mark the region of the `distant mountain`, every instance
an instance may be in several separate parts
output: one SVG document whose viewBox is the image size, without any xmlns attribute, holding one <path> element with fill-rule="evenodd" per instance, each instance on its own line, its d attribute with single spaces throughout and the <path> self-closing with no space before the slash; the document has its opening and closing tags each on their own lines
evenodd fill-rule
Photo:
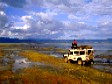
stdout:
<svg viewBox="0 0 112 84">
<path fill-rule="evenodd" d="M 112 38 L 111 38 L 106 39 L 112 41 Z"/>
<path fill-rule="evenodd" d="M 35 39 L 30 38 L 28 39 L 24 39 L 12 38 L 4 37 L 0 37 L 0 43 L 33 43 L 31 42 L 35 43 L 33 42 L 40 43 L 45 43 L 46 42 L 51 43 L 49 42 L 53 43 L 51 42 L 56 43 L 58 43 L 56 42 L 61 43 L 62 42 L 63 44 L 63 42 L 68 43 L 72 42 L 74 40 L 59 40 L 45 39 L 37 39 L 39 38 Z M 112 39 L 102 40 L 91 40 L 87 39 L 89 40 L 81 39 L 76 41 L 81 42 L 94 42 L 92 43 L 96 42 L 100 43 L 101 42 L 112 42 Z"/>
<path fill-rule="evenodd" d="M 27 43 L 31 42 L 35 42 L 35 40 L 28 39 L 24 39 L 12 38 L 4 37 L 0 37 L 0 43 L 24 43 L 29 42 Z"/>
</svg>

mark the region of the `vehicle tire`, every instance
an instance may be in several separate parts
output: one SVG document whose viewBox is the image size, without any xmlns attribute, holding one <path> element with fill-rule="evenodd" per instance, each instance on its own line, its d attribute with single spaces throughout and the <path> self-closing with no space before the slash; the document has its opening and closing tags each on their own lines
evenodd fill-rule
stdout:
<svg viewBox="0 0 112 84">
<path fill-rule="evenodd" d="M 82 60 L 81 59 L 76 62 L 80 65 L 82 64 Z"/>
<path fill-rule="evenodd" d="M 82 65 L 85 65 L 87 63 L 84 61 L 83 60 Z"/>
<path fill-rule="evenodd" d="M 66 56 L 64 59 L 65 64 L 66 63 L 68 63 L 68 58 Z"/>
<path fill-rule="evenodd" d="M 90 64 L 94 64 L 94 61 L 92 60 L 91 59 Z"/>
</svg>

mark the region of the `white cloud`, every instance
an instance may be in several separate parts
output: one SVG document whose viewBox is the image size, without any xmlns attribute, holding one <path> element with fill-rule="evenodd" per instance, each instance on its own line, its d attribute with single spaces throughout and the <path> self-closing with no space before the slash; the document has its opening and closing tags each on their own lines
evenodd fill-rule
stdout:
<svg viewBox="0 0 112 84">
<path fill-rule="evenodd" d="M 0 11 L 0 16 L 4 16 L 7 15 L 3 12 L 5 11 Z"/>
<path fill-rule="evenodd" d="M 29 25 L 25 24 L 22 29 L 26 29 L 25 30 L 29 28 Z"/>
<path fill-rule="evenodd" d="M 112 5 L 112 0 L 107 0 L 109 1 L 105 0 L 92 0 L 94 1 L 90 3 L 85 5 L 84 6 L 82 10 L 82 12 L 90 14 L 99 15 L 105 15 L 112 14 L 112 7 L 111 3 Z"/>
<path fill-rule="evenodd" d="M 60 39 L 64 39 L 64 38 L 68 39 L 72 39 L 76 38 L 79 39 L 88 38 L 92 39 L 93 38 L 104 38 L 111 37 L 112 33 L 111 34 L 112 29 L 112 25 L 111 27 L 112 21 L 112 8 L 111 3 L 112 5 L 112 0 L 92 0 L 88 2 L 83 0 L 23 0 L 22 4 L 21 5 L 19 1 L 15 2 L 15 4 L 11 3 L 11 1 L 7 2 L 8 1 L 2 1 L 2 3 L 0 3 L 0 26 L 1 30 L 0 31 L 2 31 L 1 36 L 8 36 L 15 37 L 13 36 L 20 38 L 29 38 L 27 37 L 36 38 L 47 38 L 56 39 L 54 38 Z M 20 16 L 14 16 L 13 14 L 9 20 L 10 15 L 6 15 L 8 14 L 4 11 L 5 5 L 3 7 L 3 4 L 6 4 L 8 8 L 9 7 L 20 8 L 24 8 L 24 12 L 25 11 L 28 13 Z M 14 21 L 14 26 L 12 27 L 8 26 L 6 27 L 7 24 L 11 22 L 9 21 Z M 103 37 L 102 37 L 102 33 L 103 33 Z M 2 29 L 5 28 L 5 30 Z"/>
<path fill-rule="evenodd" d="M 43 13 L 45 12 L 39 12 L 41 13 L 37 13 L 34 15 L 38 16 L 43 20 L 47 21 L 51 21 L 56 14 L 57 16 L 57 13 L 52 13 L 54 12 L 49 13 L 51 12 Z"/>
<path fill-rule="evenodd" d="M 22 16 L 22 18 L 21 19 L 25 22 L 27 23 L 31 18 L 32 20 L 32 16 L 31 16 L 25 15 L 27 16 Z"/>
<path fill-rule="evenodd" d="M 69 20 L 73 20 L 78 22 L 79 21 L 87 21 L 89 19 L 87 18 L 91 18 L 89 17 L 91 16 L 81 15 L 69 14 L 68 17 Z"/>
</svg>

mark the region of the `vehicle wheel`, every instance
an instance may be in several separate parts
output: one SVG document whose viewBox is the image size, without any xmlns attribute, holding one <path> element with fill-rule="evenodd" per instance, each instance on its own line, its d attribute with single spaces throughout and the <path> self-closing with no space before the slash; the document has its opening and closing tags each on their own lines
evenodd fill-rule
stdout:
<svg viewBox="0 0 112 84">
<path fill-rule="evenodd" d="M 94 61 L 92 60 L 91 59 L 90 64 L 94 64 Z"/>
<path fill-rule="evenodd" d="M 65 64 L 66 63 L 68 63 L 68 58 L 66 56 L 64 59 Z"/>
<path fill-rule="evenodd" d="M 86 64 L 84 60 L 82 63 L 82 65 L 85 65 Z"/>
<path fill-rule="evenodd" d="M 78 60 L 78 64 L 81 65 L 82 64 L 82 60 Z"/>
</svg>

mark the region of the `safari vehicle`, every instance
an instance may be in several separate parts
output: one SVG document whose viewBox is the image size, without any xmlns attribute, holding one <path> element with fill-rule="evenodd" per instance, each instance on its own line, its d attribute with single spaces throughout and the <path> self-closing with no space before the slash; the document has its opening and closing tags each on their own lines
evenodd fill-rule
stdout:
<svg viewBox="0 0 112 84">
<path fill-rule="evenodd" d="M 94 64 L 94 60 L 93 62 L 94 56 L 94 51 L 92 47 L 90 46 L 81 46 L 76 49 L 69 49 L 68 54 L 64 54 L 63 57 L 64 57 L 64 61 L 67 63 L 70 63 L 72 61 L 76 61 L 79 65 L 83 65 L 87 63 Z"/>
</svg>

